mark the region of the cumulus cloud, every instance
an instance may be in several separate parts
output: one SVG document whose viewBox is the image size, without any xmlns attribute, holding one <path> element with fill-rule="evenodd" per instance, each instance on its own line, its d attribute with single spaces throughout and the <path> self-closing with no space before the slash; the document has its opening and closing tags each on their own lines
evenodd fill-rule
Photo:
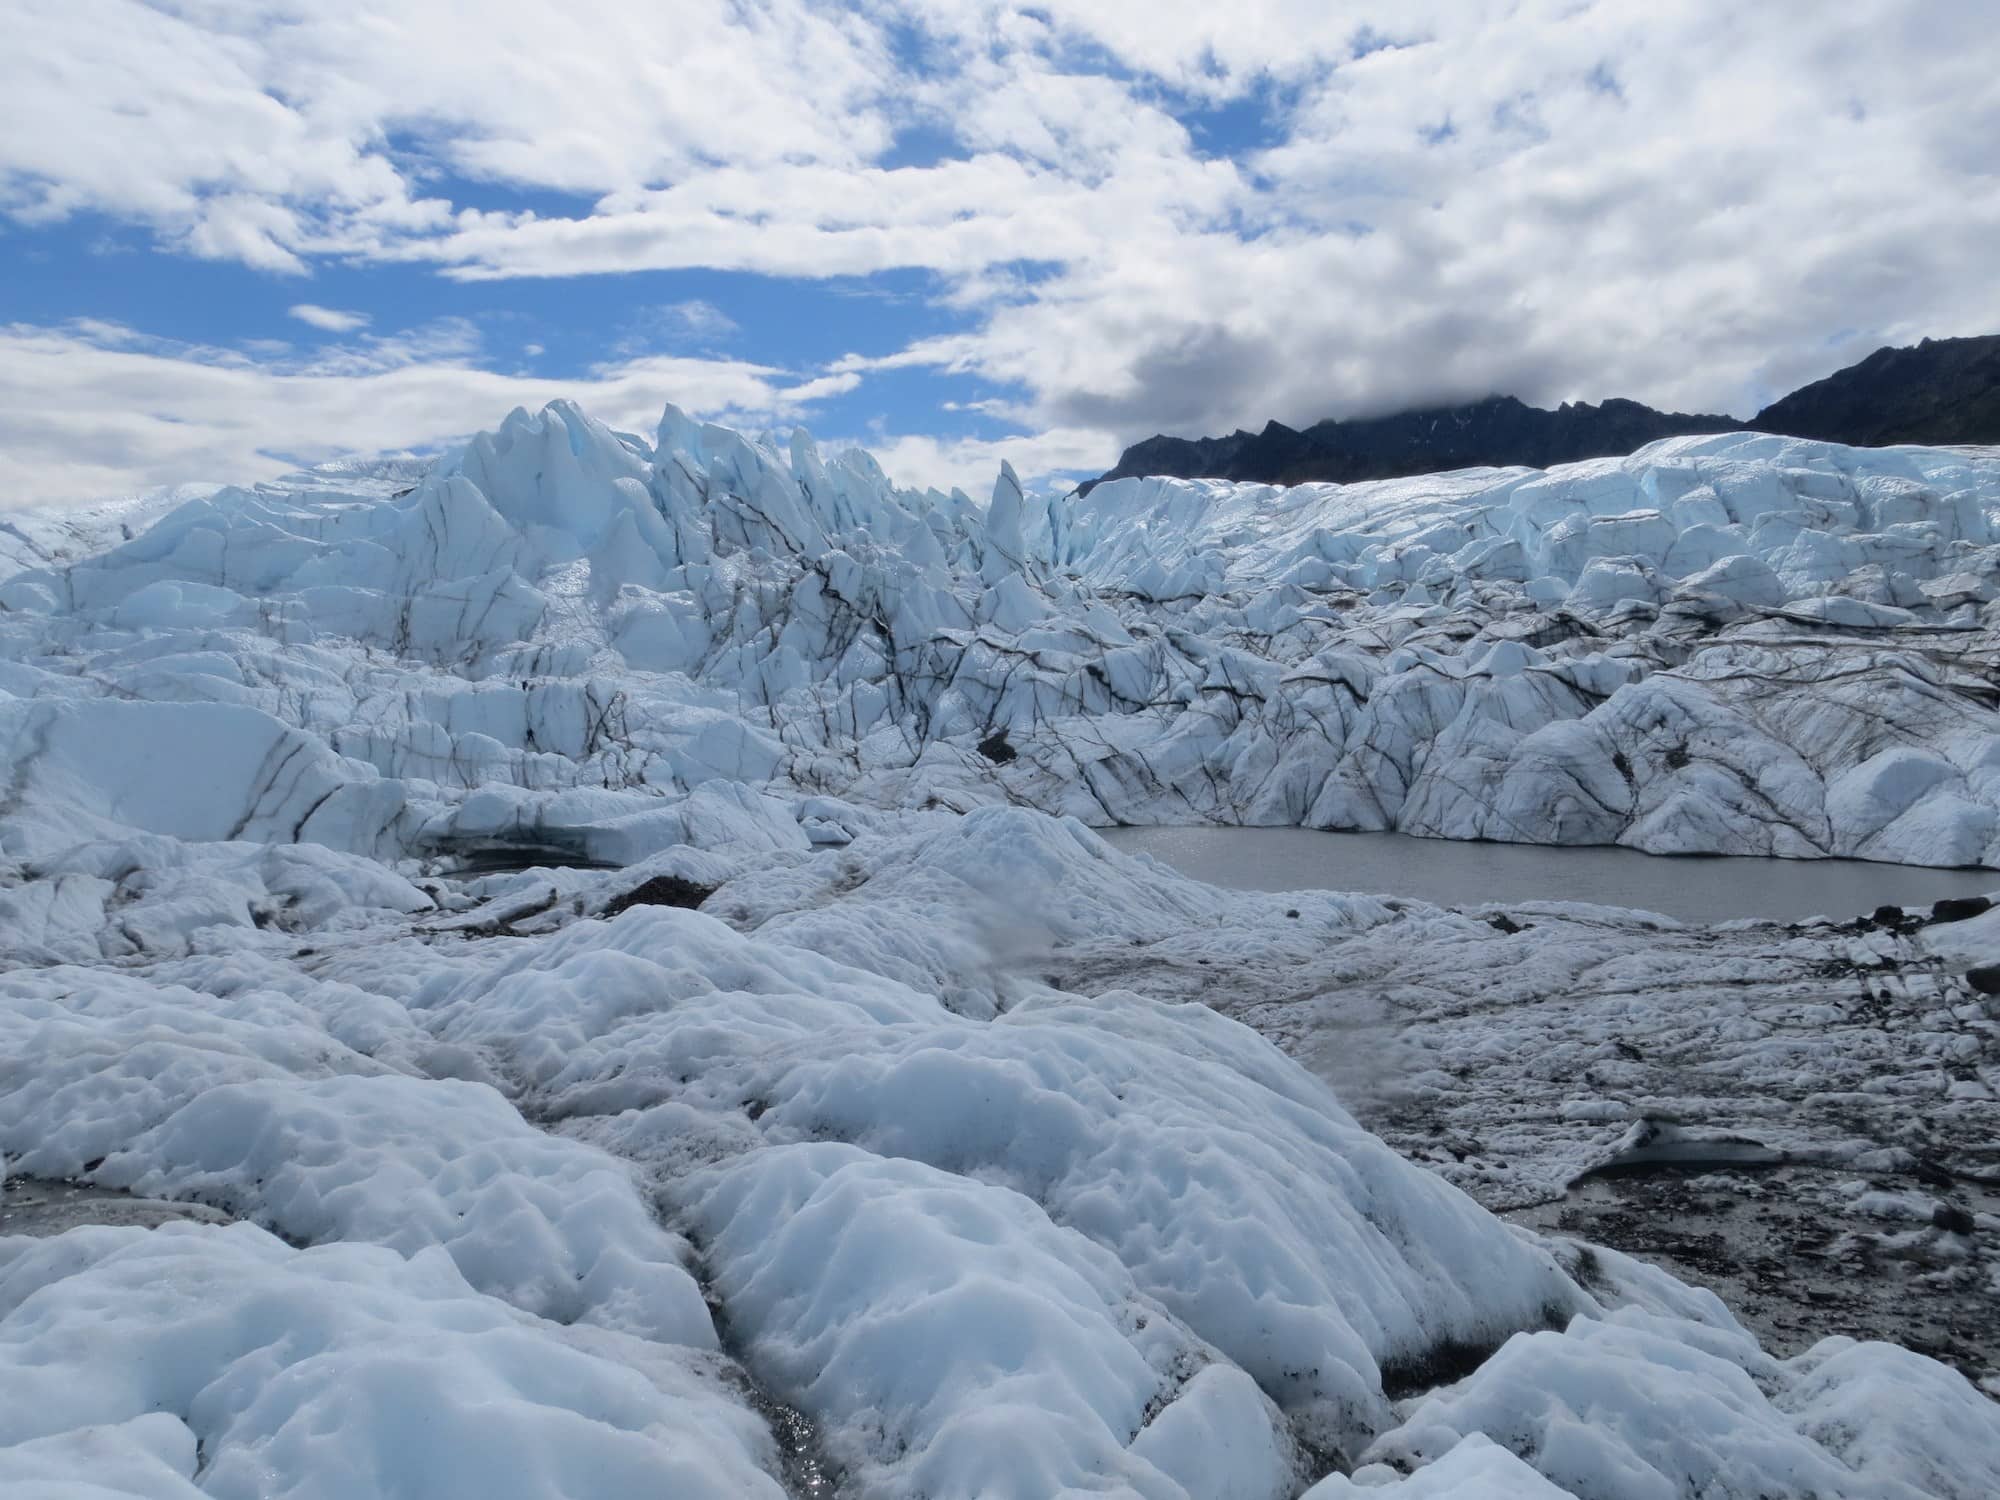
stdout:
<svg viewBox="0 0 2000 1500">
<path fill-rule="evenodd" d="M 1506 392 L 1545 402 L 1626 395 L 1681 409 L 1747 415 L 1772 396 L 1888 342 L 2000 329 L 2000 285 L 1980 271 L 2000 223 L 2000 172 L 1966 150 L 1970 141 L 2000 139 L 2000 79 L 1981 63 L 1986 22 L 1973 5 L 1859 3 L 1813 14 L 1715 4 L 1453 6 L 1341 7 L 1341 23 L 1301 24 L 1284 65 L 1310 81 L 1287 96 L 1278 145 L 1247 154 L 1226 214 L 1192 214 L 1164 234 L 1105 234 L 1022 297 L 994 306 L 973 333 L 924 341 L 900 356 L 1025 389 L 1035 424 L 1097 427 L 1126 442 L 1155 431 L 1218 432 L 1276 417 L 1294 423 Z M 1116 5 L 1073 16 L 1131 64 L 1185 79 L 1176 57 L 1221 59 L 1212 87 L 1257 67 L 1254 39 L 1215 31 L 1226 22 L 1171 5 L 1136 30 Z"/>
<path fill-rule="evenodd" d="M 754 362 L 656 354 L 602 365 L 576 380 L 503 375 L 474 363 L 476 349 L 462 326 L 446 323 L 333 356 L 283 360 L 154 339 L 119 325 L 91 321 L 57 328 L 0 325 L 0 509 L 132 494 L 158 485 L 201 480 L 245 483 L 341 455 L 426 450 L 495 424 L 509 409 L 570 397 L 616 428 L 649 433 L 668 400 L 701 417 L 750 428 L 787 425 L 810 414 L 813 403 L 859 377 L 804 378 Z"/>
<path fill-rule="evenodd" d="M 1102 431 L 1086 429 L 1053 429 L 996 438 L 952 437 L 876 431 L 861 439 L 830 442 L 829 447 L 858 446 L 866 448 L 895 482 L 908 487 L 928 487 L 946 491 L 958 487 L 984 501 L 1004 460 L 1011 463 L 1027 486 L 1065 488 L 1075 479 L 1102 472 L 1116 460 L 1116 450 Z"/>
<path fill-rule="evenodd" d="M 353 332 L 366 326 L 371 320 L 367 314 L 354 311 L 334 309 L 308 303 L 300 303 L 290 307 L 287 312 L 290 317 L 324 331 L 339 333 Z"/>
<path fill-rule="evenodd" d="M 920 366 L 976 375 L 1000 388 L 1017 450 L 1086 463 L 1154 430 L 1216 431 L 1508 391 L 1539 402 L 1625 394 L 1669 407 L 1740 414 L 1885 342 L 2000 329 L 1991 247 L 2000 235 L 2000 71 L 1991 67 L 1990 9 L 1976 0 L 1863 0 L 1807 9 L 1704 0 L 1652 7 L 1607 0 L 1269 0 L 1222 8 L 1206 0 L 874 0 L 860 7 L 809 0 L 686 0 L 667 27 L 639 0 L 579 0 L 556 27 L 532 0 L 494 0 L 470 26 L 457 0 L 374 0 L 304 9 L 267 0 L 157 8 L 130 0 L 19 0 L 0 62 L 0 212 L 29 224 L 90 212 L 150 227 L 166 248 L 302 275 L 320 261 L 419 263 L 462 282 L 704 268 L 813 279 L 921 268 L 958 330 L 898 349 L 863 349 L 825 378 Z M 712 353 L 730 331 L 687 302 L 605 351 L 616 360 Z M 894 442 L 933 473 L 981 446 L 908 434 Z"/>
<path fill-rule="evenodd" d="M 471 11 L 452 0 L 361 0 L 350 6 L 302 7 L 265 0 L 157 8 L 138 0 L 22 0 L 10 9 L 8 47 L 0 52 L 0 199 L 15 216 L 38 222 L 89 209 L 153 225 L 171 242 L 202 255 L 296 273 L 316 254 L 370 253 L 446 227 L 453 205 L 425 186 L 440 171 L 487 182 L 530 184 L 587 196 L 673 178 L 704 162 L 861 161 L 886 146 L 888 125 L 868 106 L 889 74 L 879 29 L 841 11 L 782 0 L 751 10 L 727 0 L 681 0 L 667 25 L 655 8 L 628 0 L 576 0 L 556 23 L 536 0 L 494 0 Z M 716 107 L 756 88 L 753 108 Z"/>
</svg>

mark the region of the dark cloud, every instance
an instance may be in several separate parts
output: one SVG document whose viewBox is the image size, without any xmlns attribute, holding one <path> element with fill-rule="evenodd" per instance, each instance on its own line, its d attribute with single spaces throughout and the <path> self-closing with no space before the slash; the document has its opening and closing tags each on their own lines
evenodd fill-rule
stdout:
<svg viewBox="0 0 2000 1500">
<path fill-rule="evenodd" d="M 1274 353 L 1268 341 L 1213 326 L 1172 331 L 1163 341 L 1138 349 L 1128 361 L 1124 388 L 1114 393 L 1090 388 L 1053 389 L 1046 403 L 1054 425 L 1105 429 L 1123 435 L 1189 429 L 1231 408 L 1232 394 L 1259 387 L 1269 380 Z"/>
</svg>

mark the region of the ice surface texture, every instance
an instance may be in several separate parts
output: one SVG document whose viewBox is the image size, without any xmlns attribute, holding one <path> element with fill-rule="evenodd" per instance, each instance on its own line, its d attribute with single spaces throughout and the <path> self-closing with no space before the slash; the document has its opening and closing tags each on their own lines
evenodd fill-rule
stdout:
<svg viewBox="0 0 2000 1500">
<path fill-rule="evenodd" d="M 1030 500 L 1005 472 L 991 502 L 893 489 L 865 456 L 774 450 L 669 411 L 649 443 L 558 406 L 512 418 L 427 471 L 358 468 L 188 499 L 143 531 L 116 517 L 19 527 L 0 597 L 0 1145 L 8 1170 L 205 1203 L 241 1221 L 0 1239 L 0 1477 L 11 1494 L 58 1496 L 778 1496 L 806 1457 L 856 1495 L 1270 1500 L 1384 1484 L 1413 1496 L 1981 1493 L 2000 1434 L 1993 1404 L 1952 1371 L 1899 1349 L 1831 1341 L 1788 1363 L 1763 1354 L 1715 1301 L 1607 1252 L 1585 1287 L 1576 1251 L 1509 1227 L 1363 1129 L 1323 1083 L 1243 1024 L 1121 984 L 1115 954 L 1186 952 L 1188 966 L 1397 943 L 1403 909 L 1362 895 L 1299 898 L 1308 918 L 1117 855 L 1074 818 L 1305 822 L 1537 840 L 1991 862 L 1998 741 L 1986 689 L 1962 665 L 1986 637 L 2000 462 L 1976 453 L 1850 451 L 1746 436 L 1664 444 L 1624 462 L 1297 491 L 1127 480 L 1078 500 Z M 1416 925 L 1446 937 L 1491 927 L 1427 910 Z"/>
<path fill-rule="evenodd" d="M 699 911 L 643 903 L 599 919 L 636 872 L 583 872 L 555 909 L 522 901 L 548 874 L 488 877 L 486 905 L 457 918 L 358 906 L 312 932 L 200 927 L 167 956 L 85 965 L 18 964 L 0 980 L 0 1145 L 16 1168 L 210 1202 L 259 1224 L 94 1231 L 0 1244 L 0 1365 L 20 1370 L 0 1459 L 25 1474 L 132 1475 L 133 1494 L 237 1494 L 332 1495 L 424 1481 L 437 1493 L 588 1497 L 674 1476 L 691 1494 L 772 1494 L 783 1467 L 760 1412 L 776 1401 L 803 1412 L 855 1494 L 1292 1496 L 1340 1463 L 1413 1494 L 1878 1495 L 1981 1493 L 1983 1453 L 2000 1450 L 2000 1409 L 1946 1367 L 1887 1346 L 1832 1341 L 1789 1363 L 1762 1354 L 1713 1298 L 1604 1251 L 1585 1290 L 1544 1242 L 1507 1226 L 1361 1129 L 1322 1084 L 1256 1034 L 1202 1006 L 1048 987 L 1038 971 L 1116 940 L 1214 954 L 1301 928 L 1276 898 L 1218 892 L 1112 851 L 1085 828 L 1020 809 L 883 826 L 835 853 L 722 846 L 700 857 L 735 868 Z M 1319 946 L 1401 930 L 1408 909 L 1324 893 L 1303 899 Z"/>
<path fill-rule="evenodd" d="M 192 499 L 108 550 L 0 578 L 0 840 L 18 853 L 53 853 L 87 830 L 318 844 L 387 858 L 528 844 L 625 864 L 687 838 L 673 800 L 708 782 L 890 809 L 1020 803 L 1096 821 L 1294 824 L 1533 842 L 1953 864 L 2000 862 L 2000 748 L 1991 690 L 1974 666 L 1994 645 L 2000 457 L 1980 450 L 1859 449 L 1746 434 L 1666 440 L 1620 460 L 1341 486 L 1132 479 L 1034 502 L 1004 473 L 991 501 L 893 488 L 864 454 L 824 461 L 803 433 L 783 453 L 668 410 L 652 443 L 608 430 L 564 403 L 509 419 L 422 475 L 344 472 Z M 752 794 L 729 814 L 754 823 L 767 812 Z"/>
</svg>

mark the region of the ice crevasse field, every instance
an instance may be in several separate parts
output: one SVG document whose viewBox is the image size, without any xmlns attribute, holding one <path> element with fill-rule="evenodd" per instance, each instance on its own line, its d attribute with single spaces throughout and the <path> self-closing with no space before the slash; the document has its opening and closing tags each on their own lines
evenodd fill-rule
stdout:
<svg viewBox="0 0 2000 1500">
<path fill-rule="evenodd" d="M 667 411 L 651 439 L 610 431 L 562 403 L 506 421 L 433 464 L 396 461 L 0 525 L 0 1407 L 0 1494 L 46 1497 L 1140 1496 L 1160 1500 L 1386 1497 L 1985 1497 L 2000 1492 L 2000 1404 L 1960 1369 L 1895 1344 L 1836 1336 L 1768 1350 L 1717 1297 L 1634 1257 L 1496 1218 L 1646 1129 L 1657 1091 L 1601 1022 L 1607 993 L 1629 1029 L 1664 1025 L 1684 980 L 1729 1050 L 1704 1087 L 1752 1102 L 1800 1091 L 1785 1148 L 1861 1176 L 1954 1149 L 1974 1175 L 2000 1150 L 1993 1012 L 1965 975 L 1997 937 L 1990 921 L 1711 930 L 1589 906 L 1538 908 L 1528 925 L 1358 893 L 1229 893 L 1112 849 L 1092 829 L 1117 824 L 1291 825 L 1651 851 L 2000 866 L 2000 722 L 1990 675 L 2000 597 L 2000 453 L 1852 449 L 1745 434 L 1665 441 L 1624 459 L 1345 486 L 1127 480 L 1032 503 L 1006 470 L 988 500 L 895 488 L 866 455 L 774 446 Z M 1385 1143 L 1328 1080 L 1369 1070 L 1338 1029 L 1303 1047 L 1278 1013 L 1408 1007 L 1406 1096 L 1487 1109 L 1507 1159 Z M 1999 1298 L 1987 1214 L 1910 1230 L 1953 1276 Z M 1625 977 L 1524 1042 L 1524 1003 L 1613 970 Z M 1560 1111 L 1509 1115 L 1493 1078 L 1559 1067 Z M 1855 1019 L 1839 971 L 1910 1019 L 1813 1050 Z M 68 1183 L 66 1218 L 7 1208 Z"/>
</svg>

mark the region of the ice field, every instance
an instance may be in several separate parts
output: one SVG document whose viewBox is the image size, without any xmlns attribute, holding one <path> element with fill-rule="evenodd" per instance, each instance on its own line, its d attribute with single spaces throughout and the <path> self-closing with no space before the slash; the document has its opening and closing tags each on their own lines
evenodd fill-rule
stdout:
<svg viewBox="0 0 2000 1500">
<path fill-rule="evenodd" d="M 2000 1491 L 2000 1370 L 1815 1330 L 1771 1348 L 1714 1294 L 1619 1250 L 1498 1216 L 1645 1153 L 1734 1151 L 1805 1173 L 1802 1199 L 1874 1222 L 1903 1294 L 1974 1309 L 2000 1302 L 1999 1218 L 1973 1192 L 2000 1180 L 2000 1008 L 1969 974 L 2000 957 L 2000 919 L 1970 909 L 1715 927 L 1506 891 L 1460 911 L 1366 893 L 1221 891 L 1109 847 L 1093 825 L 1223 823 L 1702 853 L 2000 868 L 2000 453 L 1853 449 L 1746 434 L 1665 441 L 1624 459 L 1342 486 L 1123 480 L 1032 502 L 1007 470 L 988 500 L 895 488 L 865 455 L 769 444 L 668 412 L 650 438 L 612 432 L 562 403 L 506 421 L 435 463 L 363 464 L 0 526 L 0 1154 L 0 1491 L 26 1497 L 996 1496 L 1291 1497 L 1983 1497 Z M 6 1202 L 68 1179 L 105 1191 L 44 1215 Z"/>
</svg>

